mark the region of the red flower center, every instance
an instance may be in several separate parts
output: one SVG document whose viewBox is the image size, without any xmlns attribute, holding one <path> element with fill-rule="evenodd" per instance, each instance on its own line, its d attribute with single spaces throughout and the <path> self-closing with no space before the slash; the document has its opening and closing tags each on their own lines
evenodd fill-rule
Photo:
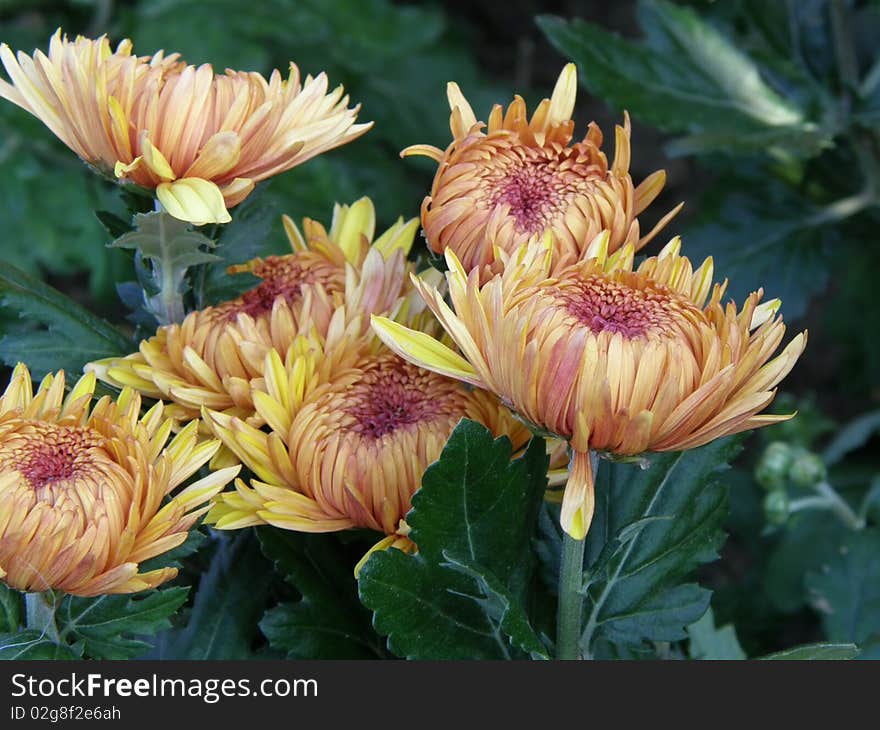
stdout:
<svg viewBox="0 0 880 730">
<path fill-rule="evenodd" d="M 564 286 L 557 286 L 554 292 L 569 313 L 596 334 L 603 332 L 619 333 L 628 338 L 640 337 L 652 332 L 668 332 L 674 327 L 683 308 L 687 306 L 680 297 L 663 286 L 651 281 L 639 282 L 635 280 L 628 283 L 593 274 L 582 278 L 576 277 L 564 282 Z"/>
<path fill-rule="evenodd" d="M 344 289 L 345 274 L 344 269 L 331 263 L 321 256 L 306 252 L 280 256 L 270 256 L 263 260 L 258 259 L 248 264 L 237 267 L 233 267 L 233 271 L 249 271 L 262 280 L 257 286 L 241 294 L 238 298 L 218 307 L 224 311 L 227 320 L 234 320 L 239 313 L 246 313 L 255 319 L 271 312 L 274 303 L 278 297 L 282 297 L 291 305 L 301 299 L 303 286 L 320 283 L 330 293 Z"/>
<path fill-rule="evenodd" d="M 517 231 L 532 234 L 542 233 L 558 215 L 563 215 L 577 197 L 589 196 L 597 181 L 603 180 L 607 172 L 602 160 L 595 159 L 594 149 L 581 144 L 571 147 L 561 148 L 552 146 L 544 148 L 526 147 L 498 148 L 480 173 L 488 185 L 485 200 L 489 206 L 507 205 Z"/>
<path fill-rule="evenodd" d="M 398 429 L 438 418 L 446 418 L 461 413 L 460 402 L 460 388 L 455 382 L 421 369 L 394 356 L 380 360 L 365 370 L 360 380 L 354 384 L 349 392 L 349 404 L 345 411 L 354 418 L 354 422 L 349 428 L 358 433 L 378 439 Z"/>
<path fill-rule="evenodd" d="M 0 449 L 0 469 L 16 469 L 41 499 L 49 497 L 53 486 L 73 480 L 92 465 L 91 449 L 101 445 L 103 439 L 99 434 L 89 429 L 38 422 L 33 422 L 25 425 L 9 437 Z"/>
<path fill-rule="evenodd" d="M 552 171 L 543 165 L 525 165 L 508 176 L 498 187 L 493 204 L 506 204 L 510 206 L 510 214 L 516 221 L 517 229 L 538 232 L 543 227 L 547 212 L 559 195 L 559 185 Z"/>
</svg>

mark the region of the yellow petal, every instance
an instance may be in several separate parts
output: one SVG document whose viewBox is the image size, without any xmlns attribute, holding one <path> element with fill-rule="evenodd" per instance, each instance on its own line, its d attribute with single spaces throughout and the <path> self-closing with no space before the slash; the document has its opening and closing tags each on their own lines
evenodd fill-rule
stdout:
<svg viewBox="0 0 880 730">
<path fill-rule="evenodd" d="M 443 151 L 435 146 L 426 144 L 417 144 L 408 146 L 400 152 L 400 157 L 417 156 L 415 155 L 426 156 L 434 160 L 439 163 L 443 156 Z"/>
<path fill-rule="evenodd" d="M 547 120 L 550 125 L 557 124 L 571 119 L 575 104 L 577 88 L 577 71 L 575 63 L 569 63 L 563 69 L 557 81 L 552 94 L 550 107 Z"/>
<path fill-rule="evenodd" d="M 174 217 L 198 225 L 213 223 L 229 223 L 231 219 L 219 188 L 215 183 L 199 178 L 184 178 L 176 181 L 161 183 L 157 188 L 157 197 L 168 213 Z"/>
<path fill-rule="evenodd" d="M 586 536 L 592 520 L 595 503 L 593 470 L 589 451 L 583 452 L 573 452 L 569 478 L 564 493 L 560 517 L 562 529 L 573 538 L 577 540 L 583 540 Z"/>
<path fill-rule="evenodd" d="M 255 180 L 248 178 L 235 177 L 231 182 L 224 185 L 220 188 L 222 194 L 227 208 L 234 207 L 243 201 L 253 190 L 255 186 Z"/>
<path fill-rule="evenodd" d="M 753 330 L 760 326 L 776 314 L 781 305 L 781 300 L 777 298 L 763 303 L 756 307 L 750 323 L 750 330 Z"/>
<path fill-rule="evenodd" d="M 168 161 L 160 150 L 151 143 L 146 133 L 143 133 L 141 140 L 141 158 L 143 163 L 159 178 L 166 181 L 173 181 L 177 177 Z"/>
<path fill-rule="evenodd" d="M 231 130 L 217 133 L 210 137 L 198 153 L 197 157 L 183 175 L 184 179 L 188 177 L 210 179 L 219 178 L 227 173 L 238 163 L 241 152 L 241 147 L 239 135 Z"/>
<path fill-rule="evenodd" d="M 375 211 L 372 201 L 367 197 L 363 197 L 351 205 L 338 209 L 331 226 L 330 237 L 339 245 L 349 263 L 357 264 L 360 258 L 361 244 L 363 240 L 372 240 L 375 229 Z"/>
<path fill-rule="evenodd" d="M 462 93 L 456 82 L 449 82 L 447 86 L 447 96 L 451 110 L 459 109 L 461 123 L 467 130 L 475 124 L 477 120 L 471 106 Z"/>
<path fill-rule="evenodd" d="M 386 345 L 400 356 L 424 368 L 474 385 L 478 387 L 484 387 L 476 371 L 466 360 L 449 348 L 427 334 L 410 329 L 387 318 L 371 315 L 372 329 Z"/>
</svg>

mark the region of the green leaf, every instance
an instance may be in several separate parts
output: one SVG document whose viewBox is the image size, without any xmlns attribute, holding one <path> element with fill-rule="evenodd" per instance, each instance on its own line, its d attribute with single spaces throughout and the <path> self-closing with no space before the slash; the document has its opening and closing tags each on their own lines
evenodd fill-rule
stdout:
<svg viewBox="0 0 880 730">
<path fill-rule="evenodd" d="M 104 247 L 106 236 L 91 211 L 115 205 L 113 187 L 90 170 L 36 118 L 11 104 L 0 106 L 0 217 L 3 229 L 2 257 L 35 277 L 44 271 L 67 277 L 82 272 L 87 276 L 89 292 L 97 298 L 112 302 L 114 282 L 127 268 L 125 257 Z M 13 45 L 22 50 L 38 47 L 44 48 L 51 30 L 36 23 L 34 29 L 39 31 L 39 41 L 33 46 L 17 45 L 24 40 L 18 32 Z"/>
<path fill-rule="evenodd" d="M 136 346 L 111 324 L 96 316 L 64 294 L 6 262 L 0 261 L 0 305 L 16 311 L 21 319 L 26 320 L 28 328 L 37 322 L 47 329 L 20 329 L 7 333 L 0 341 L 0 360 L 11 366 L 21 360 L 29 364 L 33 378 L 41 378 L 45 373 L 63 368 L 72 375 L 81 372 L 85 363 L 104 357 L 127 354 Z"/>
<path fill-rule="evenodd" d="M 826 637 L 833 642 L 850 642 L 860 645 L 873 635 L 880 633 L 880 529 L 872 528 L 848 534 L 836 552 L 829 557 L 819 570 L 808 574 L 806 580 L 812 606 L 820 613 Z"/>
<path fill-rule="evenodd" d="M 688 654 L 692 659 L 715 660 L 746 660 L 746 655 L 739 643 L 735 628 L 729 624 L 722 627 L 716 627 L 713 613 L 711 606 L 703 616 L 696 622 L 687 627 L 689 638 Z"/>
<path fill-rule="evenodd" d="M 56 644 L 37 631 L 31 630 L 0 634 L 0 660 L 69 660 L 81 658 L 82 647 Z"/>
<path fill-rule="evenodd" d="M 7 632 L 14 633 L 18 628 L 22 620 L 22 594 L 0 582 L 0 632 Z"/>
<path fill-rule="evenodd" d="M 835 643 L 816 643 L 792 648 L 758 658 L 765 660 L 846 660 L 855 659 L 860 653 L 859 649 L 855 644 Z"/>
<path fill-rule="evenodd" d="M 212 249 L 216 244 L 211 239 L 192 229 L 192 225 L 161 211 L 136 214 L 133 219 L 134 229 L 114 240 L 109 247 L 138 250 L 144 258 L 151 260 L 168 270 L 174 270 L 199 264 L 217 261 L 219 257 L 201 250 L 202 245 Z"/>
<path fill-rule="evenodd" d="M 388 638 L 388 647 L 396 654 L 410 658 L 509 658 L 546 653 L 530 626 L 523 603 L 534 560 L 530 545 L 546 480 L 547 458 L 542 439 L 533 439 L 524 455 L 511 463 L 511 443 L 505 438 L 494 440 L 486 427 L 464 419 L 452 434 L 439 460 L 427 469 L 406 520 L 412 529 L 410 536 L 420 548 L 415 556 L 395 550 L 373 553 L 359 575 L 360 598 L 374 613 L 374 627 Z"/>
<path fill-rule="evenodd" d="M 781 298 L 783 316 L 790 321 L 803 315 L 812 297 L 825 289 L 828 279 L 829 265 L 839 237 L 838 214 L 831 208 L 821 208 L 810 203 L 805 197 L 762 171 L 741 167 L 739 171 L 727 177 L 724 185 L 715 186 L 701 202 L 701 213 L 685 231 L 683 238 L 689 258 L 696 263 L 711 255 L 719 277 L 729 278 L 728 296 L 738 302 L 760 287 L 764 288 L 764 299 Z"/>
<path fill-rule="evenodd" d="M 263 612 L 272 575 L 271 566 L 261 555 L 256 539 L 249 530 L 232 535 L 220 533 L 216 538 L 218 544 L 205 572 L 201 575 L 191 611 L 185 627 L 179 630 L 174 629 L 161 637 L 158 655 L 153 654 L 149 658 L 184 660 L 220 659 L 225 660 L 247 659 L 253 656 L 252 647 L 259 636 L 257 624 Z"/>
<path fill-rule="evenodd" d="M 265 195 L 266 185 L 261 185 L 259 189 L 253 192 L 244 202 L 233 209 L 231 223 L 221 228 L 215 251 L 217 261 L 207 266 L 203 282 L 196 288 L 199 295 L 198 306 L 203 307 L 234 298 L 259 282 L 259 278 L 246 274 L 227 274 L 226 269 L 231 265 L 243 263 L 259 256 L 290 253 L 291 249 L 281 229 L 278 207 L 273 200 Z"/>
<path fill-rule="evenodd" d="M 807 511 L 799 513 L 791 517 L 775 546 L 767 554 L 761 590 L 779 612 L 792 613 L 802 608 L 807 600 L 804 578 L 807 572 L 818 568 L 837 552 L 848 531 L 837 519 L 829 519 L 826 512 Z"/>
<path fill-rule="evenodd" d="M 115 239 L 131 231 L 131 224 L 127 221 L 119 216 L 109 211 L 96 211 L 95 215 L 101 224 L 110 236 Z"/>
<path fill-rule="evenodd" d="M 215 242 L 200 232 L 193 229 L 190 223 L 176 219 L 165 211 L 152 211 L 147 213 L 138 213 L 133 216 L 134 230 L 124 234 L 110 243 L 110 247 L 136 250 L 135 263 L 139 284 L 143 290 L 144 310 L 155 317 L 160 322 L 179 321 L 183 316 L 182 295 L 189 290 L 189 282 L 186 277 L 188 268 L 219 261 L 219 257 L 204 250 L 214 248 Z M 150 260 L 152 268 L 149 272 L 143 264 L 143 260 Z"/>
<path fill-rule="evenodd" d="M 528 615 L 522 606 L 514 601 L 508 589 L 499 582 L 497 578 L 484 568 L 475 566 L 466 559 L 457 558 L 444 551 L 445 565 L 471 577 L 478 585 L 484 598 L 479 601 L 485 614 L 496 620 L 502 632 L 507 635 L 515 646 L 534 657 L 548 659 L 547 648 L 531 625 Z"/>
<path fill-rule="evenodd" d="M 284 652 L 288 658 L 307 659 L 365 659 L 382 657 L 381 641 L 370 626 L 370 615 L 359 602 L 352 567 L 335 536 L 294 533 L 271 527 L 260 527 L 258 533 L 264 554 L 274 562 L 276 569 L 301 594 L 298 601 L 282 603 L 266 613 L 260 623 L 260 628 L 273 648 Z"/>
<path fill-rule="evenodd" d="M 718 549 L 724 538 L 721 528 L 727 513 L 727 494 L 719 479 L 719 474 L 739 450 L 739 438 L 725 438 L 686 452 L 654 454 L 647 470 L 633 464 L 600 462 L 596 483 L 596 512 L 587 538 L 586 561 L 590 577 L 586 609 L 587 617 L 583 640 L 583 649 L 590 653 L 593 642 L 601 639 L 635 646 L 646 640 L 674 641 L 687 637 L 685 627 L 697 621 L 708 607 L 710 592 L 694 584 L 678 582 L 700 564 L 716 558 Z M 639 525 L 621 549 L 615 549 L 605 565 L 601 565 L 608 555 L 607 545 L 626 531 L 629 525 Z M 669 518 L 644 522 L 648 518 L 659 516 Z"/>
<path fill-rule="evenodd" d="M 132 658 L 142 655 L 151 645 L 136 637 L 154 634 L 170 626 L 170 619 L 186 600 L 189 591 L 189 587 L 173 587 L 131 595 L 105 595 L 93 598 L 64 596 L 55 615 L 61 637 L 67 642 L 82 643 L 86 656 L 97 659 L 121 659 Z"/>
<path fill-rule="evenodd" d="M 699 138 L 699 149 L 729 149 L 743 143 L 748 148 L 757 149 L 770 138 L 779 146 L 799 146 L 814 150 L 814 144 L 805 145 L 802 137 L 818 137 L 816 125 L 809 123 L 796 105 L 780 96 L 766 83 L 755 63 L 693 10 L 659 1 L 640 3 L 640 21 L 648 36 L 644 43 L 631 42 L 580 19 L 566 21 L 550 16 L 539 17 L 538 24 L 554 45 L 564 54 L 577 61 L 583 83 L 595 94 L 621 109 L 627 109 L 641 120 L 664 130 L 678 132 L 707 132 Z"/>
<path fill-rule="evenodd" d="M 835 436 L 825 449 L 822 455 L 823 461 L 829 466 L 838 463 L 847 454 L 864 446 L 871 437 L 880 430 L 880 409 L 864 414 L 851 421 L 837 431 Z"/>
</svg>

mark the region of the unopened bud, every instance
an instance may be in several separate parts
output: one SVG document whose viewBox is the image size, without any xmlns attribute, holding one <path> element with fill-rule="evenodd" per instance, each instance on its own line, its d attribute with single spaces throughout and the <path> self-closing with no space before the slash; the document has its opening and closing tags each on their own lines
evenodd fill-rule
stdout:
<svg viewBox="0 0 880 730">
<path fill-rule="evenodd" d="M 804 450 L 796 454 L 791 464 L 788 475 L 792 482 L 796 485 L 803 488 L 810 488 L 814 486 L 825 479 L 827 475 L 827 469 L 823 461 L 817 454 Z"/>
<path fill-rule="evenodd" d="M 764 501 L 764 510 L 767 521 L 772 524 L 777 525 L 782 525 L 787 521 L 790 511 L 790 502 L 787 493 L 783 490 L 772 490 L 766 495 Z"/>
<path fill-rule="evenodd" d="M 767 446 L 759 459 L 755 469 L 755 478 L 761 486 L 769 491 L 782 489 L 785 485 L 792 465 L 794 456 L 792 447 L 787 443 L 780 441 L 774 441 Z"/>
</svg>

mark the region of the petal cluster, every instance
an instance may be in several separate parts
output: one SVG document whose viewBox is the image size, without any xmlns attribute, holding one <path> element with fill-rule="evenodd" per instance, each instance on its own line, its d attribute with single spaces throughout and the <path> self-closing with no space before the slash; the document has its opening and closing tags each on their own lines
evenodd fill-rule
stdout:
<svg viewBox="0 0 880 730">
<path fill-rule="evenodd" d="M 105 36 L 93 40 L 79 36 L 72 42 L 58 30 L 50 41 L 48 56 L 40 51 L 14 54 L 6 44 L 0 45 L 0 57 L 12 83 L 0 80 L 0 96 L 31 112 L 82 159 L 103 172 L 154 191 L 169 214 L 197 225 L 229 222 L 228 209 L 238 204 L 251 192 L 257 182 L 290 169 L 327 150 L 343 145 L 366 132 L 372 124 L 355 124 L 359 107 L 350 108 L 341 86 L 331 91 L 325 73 L 303 79 L 292 62 L 286 79 L 275 69 L 267 79 L 258 73 L 229 70 L 217 75 L 209 64 L 193 67 L 173 55 L 134 56 L 131 42 L 123 39 L 114 52 Z"/>
<path fill-rule="evenodd" d="M 10 587 L 24 591 L 55 589 L 79 596 L 135 592 L 154 587 L 176 576 L 176 568 L 168 567 L 140 572 L 140 564 L 181 544 L 210 501 L 240 471 L 238 466 L 216 471 L 172 495 L 173 491 L 208 461 L 221 445 L 217 440 L 201 441 L 194 422 L 168 442 L 172 421 L 164 417 L 161 402 L 140 417 L 140 394 L 126 388 L 115 402 L 105 396 L 92 405 L 95 377 L 87 373 L 66 396 L 64 372 L 46 376 L 35 394 L 27 367 L 18 365 L 0 402 L 0 578 Z"/>
<path fill-rule="evenodd" d="M 260 283 L 237 298 L 188 314 L 182 323 L 160 327 L 154 336 L 142 341 L 138 352 L 126 357 L 101 360 L 86 366 L 104 381 L 117 387 L 131 386 L 148 397 L 172 401 L 169 412 L 180 420 L 197 419 L 203 406 L 248 418 L 254 415 L 250 382 L 261 375 L 266 351 L 273 347 L 285 354 L 300 333 L 315 329 L 320 336 L 326 336 L 334 311 L 343 304 L 363 317 L 389 311 L 396 303 L 402 286 L 408 283 L 405 259 L 412 245 L 418 222 L 400 220 L 375 239 L 375 209 L 368 197 L 349 205 L 336 205 L 329 231 L 317 221 L 304 219 L 302 231 L 285 215 L 284 222 L 292 253 L 255 260 L 229 269 L 233 272 L 248 272 L 262 279 Z M 370 326 L 364 318 L 362 330 Z"/>
<path fill-rule="evenodd" d="M 721 436 L 781 421 L 791 416 L 761 415 L 774 397 L 774 388 L 791 369 L 806 345 L 806 333 L 800 333 L 775 357 L 785 331 L 776 300 L 761 304 L 762 291 L 751 294 L 739 310 L 733 302 L 722 304 L 725 284 L 713 284 L 713 265 L 708 259 L 695 271 L 675 238 L 656 256 L 633 268 L 634 245 L 628 244 L 609 256 L 608 231 L 593 240 L 583 261 L 551 273 L 552 245 L 547 240 L 525 245 L 504 260 L 503 272 L 482 285 L 478 270 L 467 272 L 453 251 L 447 250 L 450 307 L 437 289 L 416 281 L 422 296 L 460 350 L 460 355 L 426 335 L 374 317 L 374 328 L 386 344 L 413 363 L 490 390 L 528 421 L 567 440 L 573 452 L 573 469 L 563 502 L 563 527 L 575 537 L 584 537 L 592 514 L 591 449 L 621 455 L 693 448 Z"/>
<path fill-rule="evenodd" d="M 499 250 L 510 254 L 521 244 L 552 231 L 555 269 L 579 260 L 585 244 L 602 230 L 609 230 L 611 251 L 629 242 L 637 248 L 649 241 L 679 209 L 672 210 L 649 234 L 641 236 L 637 216 L 658 196 L 666 180 L 664 171 L 654 172 L 636 188 L 630 176 L 630 118 L 616 128 L 616 151 L 611 165 L 602 149 L 603 134 L 595 123 L 590 124 L 585 138 L 572 144 L 574 121 L 570 118 L 574 108 L 577 82 L 574 63 L 564 67 L 551 98 L 542 101 L 529 119 L 524 101 L 518 95 L 506 110 L 495 104 L 486 124 L 478 122 L 472 108 L 454 82 L 448 88 L 453 140 L 445 151 L 426 145 L 415 145 L 404 150 L 402 155 L 421 154 L 439 162 L 431 191 L 422 203 L 421 220 L 430 248 L 438 254 L 451 248 L 467 271 L 479 267 L 487 276 L 500 270 Z"/>
<path fill-rule="evenodd" d="M 420 368 L 404 360 L 374 340 L 349 332 L 322 344 L 325 352 L 335 351 L 334 366 L 317 369 L 302 360 L 307 351 L 283 361 L 275 349 L 266 354 L 265 377 L 254 392 L 255 408 L 270 429 L 268 433 L 230 415 L 209 411 L 204 415 L 216 434 L 257 477 L 249 486 L 238 479 L 235 492 L 221 494 L 208 517 L 217 527 L 233 529 L 262 523 L 304 532 L 325 532 L 357 527 L 373 529 L 398 538 L 407 534 L 404 519 L 426 468 L 437 459 L 456 425 L 464 417 L 484 423 L 498 436 L 507 435 L 519 449 L 531 435 L 493 396 L 484 391 L 467 389 L 453 379 Z"/>
</svg>

